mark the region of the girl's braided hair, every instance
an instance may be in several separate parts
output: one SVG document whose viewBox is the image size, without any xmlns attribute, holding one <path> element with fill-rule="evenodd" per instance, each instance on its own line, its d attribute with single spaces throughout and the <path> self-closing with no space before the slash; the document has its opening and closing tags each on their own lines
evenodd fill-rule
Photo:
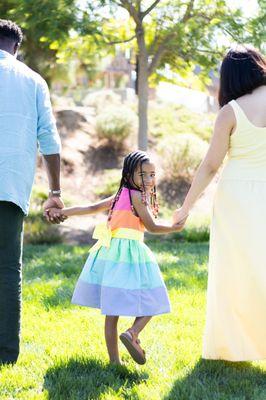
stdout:
<svg viewBox="0 0 266 400">
<path fill-rule="evenodd" d="M 110 221 L 114 207 L 118 200 L 122 191 L 123 187 L 129 188 L 129 194 L 132 211 L 134 211 L 132 202 L 131 193 L 130 189 L 138 190 L 142 192 L 142 202 L 147 205 L 149 200 L 151 206 L 152 212 L 156 218 L 158 214 L 158 207 L 156 189 L 156 184 L 154 187 L 149 199 L 147 201 L 147 195 L 143 179 L 143 175 L 141 175 L 142 183 L 142 188 L 139 188 L 134 181 L 134 172 L 139 164 L 141 172 L 143 163 L 150 162 L 150 158 L 148 154 L 142 151 L 135 151 L 128 154 L 124 159 L 122 172 L 122 176 L 119 187 L 114 199 L 110 208 L 108 217 L 108 221 Z"/>
</svg>

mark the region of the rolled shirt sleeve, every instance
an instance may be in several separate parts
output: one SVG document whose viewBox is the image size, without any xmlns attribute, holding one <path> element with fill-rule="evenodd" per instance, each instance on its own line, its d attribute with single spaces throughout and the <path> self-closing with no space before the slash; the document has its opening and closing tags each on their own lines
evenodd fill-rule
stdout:
<svg viewBox="0 0 266 400">
<path fill-rule="evenodd" d="M 37 130 L 37 138 L 41 154 L 46 155 L 57 154 L 61 152 L 61 143 L 59 135 L 57 130 L 55 118 L 53 114 L 51 104 L 49 91 L 47 83 L 42 79 L 38 82 L 37 91 L 37 111 L 38 115 Z"/>
</svg>

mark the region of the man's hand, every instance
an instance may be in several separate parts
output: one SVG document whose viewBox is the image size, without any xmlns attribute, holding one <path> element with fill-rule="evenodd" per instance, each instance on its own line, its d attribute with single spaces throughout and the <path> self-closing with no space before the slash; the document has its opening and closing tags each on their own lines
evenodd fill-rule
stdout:
<svg viewBox="0 0 266 400">
<path fill-rule="evenodd" d="M 57 208 L 61 209 L 64 208 L 64 204 L 61 198 L 57 196 L 49 196 L 49 198 L 45 201 L 43 205 L 44 213 L 43 213 L 45 217 L 48 222 L 55 223 L 59 224 L 59 223 L 64 221 L 67 217 L 63 215 L 59 217 L 50 217 L 49 214 L 49 209 L 52 208 Z"/>
</svg>

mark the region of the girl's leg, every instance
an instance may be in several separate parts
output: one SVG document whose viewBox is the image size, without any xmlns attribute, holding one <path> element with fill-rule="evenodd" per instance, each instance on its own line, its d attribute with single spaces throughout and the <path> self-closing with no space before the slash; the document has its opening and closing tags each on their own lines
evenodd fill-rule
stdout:
<svg viewBox="0 0 266 400">
<path fill-rule="evenodd" d="M 131 328 L 130 328 L 125 332 L 120 335 L 120 339 L 127 349 L 129 353 L 136 362 L 140 364 L 145 364 L 146 360 L 145 351 L 141 348 L 140 343 L 141 342 L 137 339 L 139 334 L 150 320 L 153 317 L 150 316 L 146 317 L 136 317 L 136 318 Z"/>
<path fill-rule="evenodd" d="M 129 330 L 129 331 L 133 331 L 136 335 L 137 337 L 139 334 L 144 328 L 151 319 L 153 317 L 149 316 L 144 316 L 146 317 L 136 317 L 136 318 L 132 326 Z"/>
<path fill-rule="evenodd" d="M 118 346 L 118 342 L 117 325 L 119 317 L 117 316 L 106 316 L 105 321 L 105 336 L 106 344 L 110 360 L 110 362 L 118 364 L 121 364 L 119 357 Z"/>
</svg>

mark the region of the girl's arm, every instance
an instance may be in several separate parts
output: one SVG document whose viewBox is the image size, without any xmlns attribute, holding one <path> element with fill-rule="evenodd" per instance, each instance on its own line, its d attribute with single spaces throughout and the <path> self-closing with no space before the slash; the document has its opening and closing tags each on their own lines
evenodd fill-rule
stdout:
<svg viewBox="0 0 266 400">
<path fill-rule="evenodd" d="M 53 216 L 51 217 L 55 217 L 58 215 L 72 216 L 77 215 L 84 215 L 95 214 L 104 211 L 108 210 L 111 206 L 113 200 L 115 196 L 114 195 L 95 203 L 90 205 L 84 206 L 77 206 L 60 209 L 53 208 L 49 210 L 49 215 Z"/>
<path fill-rule="evenodd" d="M 148 231 L 152 233 L 163 234 L 164 234 L 181 231 L 183 227 L 182 222 L 181 220 L 178 225 L 170 226 L 172 225 L 160 224 L 156 223 L 150 210 L 148 206 L 142 203 L 141 193 L 136 191 L 135 193 L 135 191 L 131 193 L 132 198 L 132 202 L 133 206 L 144 225 L 147 230 Z"/>
<path fill-rule="evenodd" d="M 174 223 L 177 223 L 187 217 L 191 209 L 200 195 L 206 188 L 216 174 L 226 155 L 229 147 L 230 136 L 234 128 L 236 122 L 233 110 L 230 105 L 225 105 L 220 111 L 217 117 L 215 124 L 213 136 L 207 153 L 200 165 L 196 173 L 186 197 L 182 206 L 180 209 L 175 211 L 174 216 Z"/>
</svg>

